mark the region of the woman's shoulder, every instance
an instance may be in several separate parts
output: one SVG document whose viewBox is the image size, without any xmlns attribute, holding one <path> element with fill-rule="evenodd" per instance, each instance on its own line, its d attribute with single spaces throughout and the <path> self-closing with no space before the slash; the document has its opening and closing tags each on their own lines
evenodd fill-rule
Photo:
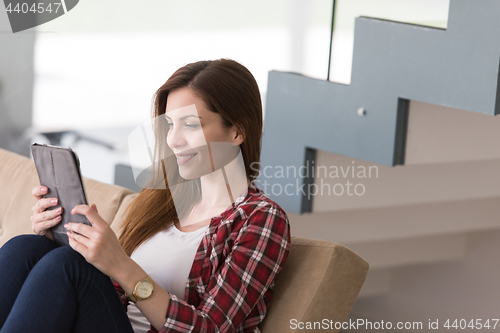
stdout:
<svg viewBox="0 0 500 333">
<path fill-rule="evenodd" d="M 254 185 L 253 187 L 249 187 L 248 192 L 245 198 L 240 204 L 238 208 L 239 214 L 234 221 L 232 232 L 237 233 L 239 236 L 246 235 L 248 238 L 270 247 L 275 246 L 282 248 L 287 252 L 289 250 L 291 239 L 290 224 L 286 213 L 279 204 L 269 198 L 261 189 Z"/>
<path fill-rule="evenodd" d="M 239 204 L 238 209 L 242 210 L 244 214 L 243 215 L 249 218 L 253 216 L 259 215 L 260 217 L 264 217 L 283 220 L 288 225 L 288 217 L 286 213 L 279 204 L 269 198 L 262 189 L 251 183 L 248 189 L 247 195 L 243 201 Z"/>
</svg>

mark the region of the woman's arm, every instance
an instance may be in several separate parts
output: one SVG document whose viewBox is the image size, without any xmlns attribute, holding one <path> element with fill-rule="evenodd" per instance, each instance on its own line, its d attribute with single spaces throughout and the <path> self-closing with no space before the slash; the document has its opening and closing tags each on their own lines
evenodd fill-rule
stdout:
<svg viewBox="0 0 500 333">
<path fill-rule="evenodd" d="M 160 331 L 163 327 L 165 319 L 165 314 L 169 305 L 170 297 L 169 293 L 149 277 L 154 285 L 154 290 L 149 298 L 136 302 L 135 304 L 156 330 Z M 136 283 L 149 275 L 135 262 L 129 258 L 130 259 L 120 266 L 120 269 L 113 273 L 112 279 L 118 283 L 125 293 L 131 295 Z"/>
<path fill-rule="evenodd" d="M 78 205 L 72 210 L 72 214 L 81 214 L 86 216 L 93 226 L 89 226 L 81 223 L 68 223 L 65 226 L 68 231 L 69 241 L 69 245 L 83 256 L 90 263 L 102 272 L 112 278 L 123 290 L 126 294 L 132 294 L 134 288 L 136 283 L 146 277 L 147 273 L 127 255 L 119 243 L 116 235 L 107 223 L 98 215 L 97 210 L 92 208 L 87 205 Z M 169 304 L 170 295 L 163 288 L 153 281 L 154 285 L 154 293 L 147 299 L 138 301 L 136 305 L 152 325 L 158 330 L 162 329 L 165 318 L 165 314 Z"/>
</svg>

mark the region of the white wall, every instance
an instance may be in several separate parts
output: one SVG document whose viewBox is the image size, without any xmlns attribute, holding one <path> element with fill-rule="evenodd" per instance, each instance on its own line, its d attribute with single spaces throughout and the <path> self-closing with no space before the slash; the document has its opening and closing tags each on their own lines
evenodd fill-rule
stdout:
<svg viewBox="0 0 500 333">
<path fill-rule="evenodd" d="M 0 147 L 20 153 L 29 156 L 29 139 L 25 136 L 25 130 L 31 126 L 32 116 L 33 73 L 35 32 L 12 34 L 6 11 L 0 10 Z"/>
<path fill-rule="evenodd" d="M 500 309 L 500 245 L 500 229 L 474 233 L 471 238 L 467 255 L 462 259 L 457 261 L 424 265 L 417 265 L 399 268 L 393 277 L 392 291 L 386 295 L 375 297 L 358 299 L 349 318 L 355 319 L 360 318 L 381 321 L 421 321 L 426 324 L 430 318 L 432 321 L 439 320 L 440 328 L 439 332 L 448 331 L 441 326 L 448 319 L 466 319 L 468 324 L 473 319 L 499 319 L 498 309 Z M 462 331 L 471 332 L 470 328 Z"/>
</svg>

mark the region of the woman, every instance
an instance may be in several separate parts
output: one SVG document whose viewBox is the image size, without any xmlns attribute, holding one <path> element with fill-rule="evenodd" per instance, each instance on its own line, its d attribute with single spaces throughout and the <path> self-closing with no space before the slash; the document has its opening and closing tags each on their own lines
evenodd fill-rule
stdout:
<svg viewBox="0 0 500 333">
<path fill-rule="evenodd" d="M 50 228 L 59 222 L 61 211 L 45 209 L 58 203 L 42 197 L 44 186 L 36 187 L 32 192 L 38 200 L 33 209 L 32 223 L 35 234 L 14 237 L 0 249 L 0 285 L 4 290 L 0 317 L 1 333 L 25 331 L 48 332 L 143 332 L 149 328 L 151 332 L 257 332 L 269 306 L 275 277 L 285 263 L 290 247 L 289 223 L 285 212 L 253 184 L 257 170 L 251 163 L 259 162 L 262 127 L 262 114 L 260 94 L 254 77 L 244 66 L 232 60 L 221 59 L 188 64 L 175 72 L 155 94 L 154 111 L 155 145 L 153 162 L 153 177 L 128 208 L 119 239 L 99 215 L 96 206 L 78 205 L 72 210 L 72 214 L 84 214 L 93 226 L 75 223 L 66 223 L 71 247 L 56 247 Z"/>
</svg>

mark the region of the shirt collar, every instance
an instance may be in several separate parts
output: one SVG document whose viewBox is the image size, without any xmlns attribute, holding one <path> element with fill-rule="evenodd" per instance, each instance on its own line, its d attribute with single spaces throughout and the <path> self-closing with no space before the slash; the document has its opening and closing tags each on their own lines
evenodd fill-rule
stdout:
<svg viewBox="0 0 500 333">
<path fill-rule="evenodd" d="M 222 218 L 226 218 L 236 210 L 240 204 L 244 202 L 248 195 L 253 193 L 257 191 L 257 188 L 253 182 L 252 180 L 249 185 L 245 191 L 221 214 Z"/>
</svg>

